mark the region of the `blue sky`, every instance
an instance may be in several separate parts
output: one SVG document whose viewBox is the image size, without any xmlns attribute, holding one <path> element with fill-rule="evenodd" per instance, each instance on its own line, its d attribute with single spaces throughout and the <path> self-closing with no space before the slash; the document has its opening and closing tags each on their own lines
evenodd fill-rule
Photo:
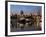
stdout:
<svg viewBox="0 0 46 37">
<path fill-rule="evenodd" d="M 41 8 L 43 7 L 39 6 L 32 6 L 28 5 L 30 6 L 22 5 L 10 5 L 10 11 L 13 13 L 17 13 L 15 12 L 19 13 L 22 9 L 23 11 L 23 12 L 27 13 L 31 13 L 34 12 L 32 13 L 40 11 L 41 13 Z"/>
</svg>

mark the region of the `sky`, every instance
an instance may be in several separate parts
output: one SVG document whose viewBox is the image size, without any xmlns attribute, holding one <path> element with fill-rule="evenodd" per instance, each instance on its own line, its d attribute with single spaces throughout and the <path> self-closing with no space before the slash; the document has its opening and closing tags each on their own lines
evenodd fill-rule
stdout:
<svg viewBox="0 0 46 37">
<path fill-rule="evenodd" d="M 41 12 L 41 8 L 43 7 L 39 6 L 35 6 L 27 5 L 28 6 L 24 5 L 10 5 L 10 10 L 12 13 L 16 13 L 20 14 L 21 9 L 23 12 L 28 14 L 29 13 L 35 13 L 39 11 Z"/>
</svg>

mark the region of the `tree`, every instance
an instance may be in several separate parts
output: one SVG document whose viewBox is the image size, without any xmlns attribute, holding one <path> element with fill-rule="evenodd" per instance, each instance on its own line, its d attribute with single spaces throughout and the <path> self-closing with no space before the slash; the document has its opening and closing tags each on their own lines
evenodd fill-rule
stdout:
<svg viewBox="0 0 46 37">
<path fill-rule="evenodd" d="M 22 15 L 23 13 L 22 9 L 20 14 Z"/>
</svg>

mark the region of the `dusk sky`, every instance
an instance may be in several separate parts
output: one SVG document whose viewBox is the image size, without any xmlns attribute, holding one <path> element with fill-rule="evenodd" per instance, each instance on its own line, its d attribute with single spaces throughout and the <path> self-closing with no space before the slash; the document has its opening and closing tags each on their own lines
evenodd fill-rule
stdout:
<svg viewBox="0 0 46 37">
<path fill-rule="evenodd" d="M 19 14 L 22 9 L 23 11 L 24 12 L 28 14 L 29 13 L 34 13 L 40 11 L 41 13 L 41 8 L 43 7 L 39 6 L 35 6 L 27 5 L 28 6 L 24 5 L 10 5 L 10 11 L 13 13 L 18 13 Z"/>
</svg>

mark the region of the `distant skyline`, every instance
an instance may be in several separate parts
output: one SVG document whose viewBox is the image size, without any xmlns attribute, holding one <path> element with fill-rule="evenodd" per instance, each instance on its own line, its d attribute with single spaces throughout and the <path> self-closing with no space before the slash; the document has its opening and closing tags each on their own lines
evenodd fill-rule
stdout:
<svg viewBox="0 0 46 37">
<path fill-rule="evenodd" d="M 38 11 L 42 12 L 41 11 L 42 6 L 36 6 L 26 5 L 28 6 L 24 5 L 10 5 L 10 9 L 11 13 L 14 13 L 12 14 L 16 13 L 20 14 L 21 9 L 24 13 L 28 14 L 29 13 L 37 13 Z"/>
</svg>

